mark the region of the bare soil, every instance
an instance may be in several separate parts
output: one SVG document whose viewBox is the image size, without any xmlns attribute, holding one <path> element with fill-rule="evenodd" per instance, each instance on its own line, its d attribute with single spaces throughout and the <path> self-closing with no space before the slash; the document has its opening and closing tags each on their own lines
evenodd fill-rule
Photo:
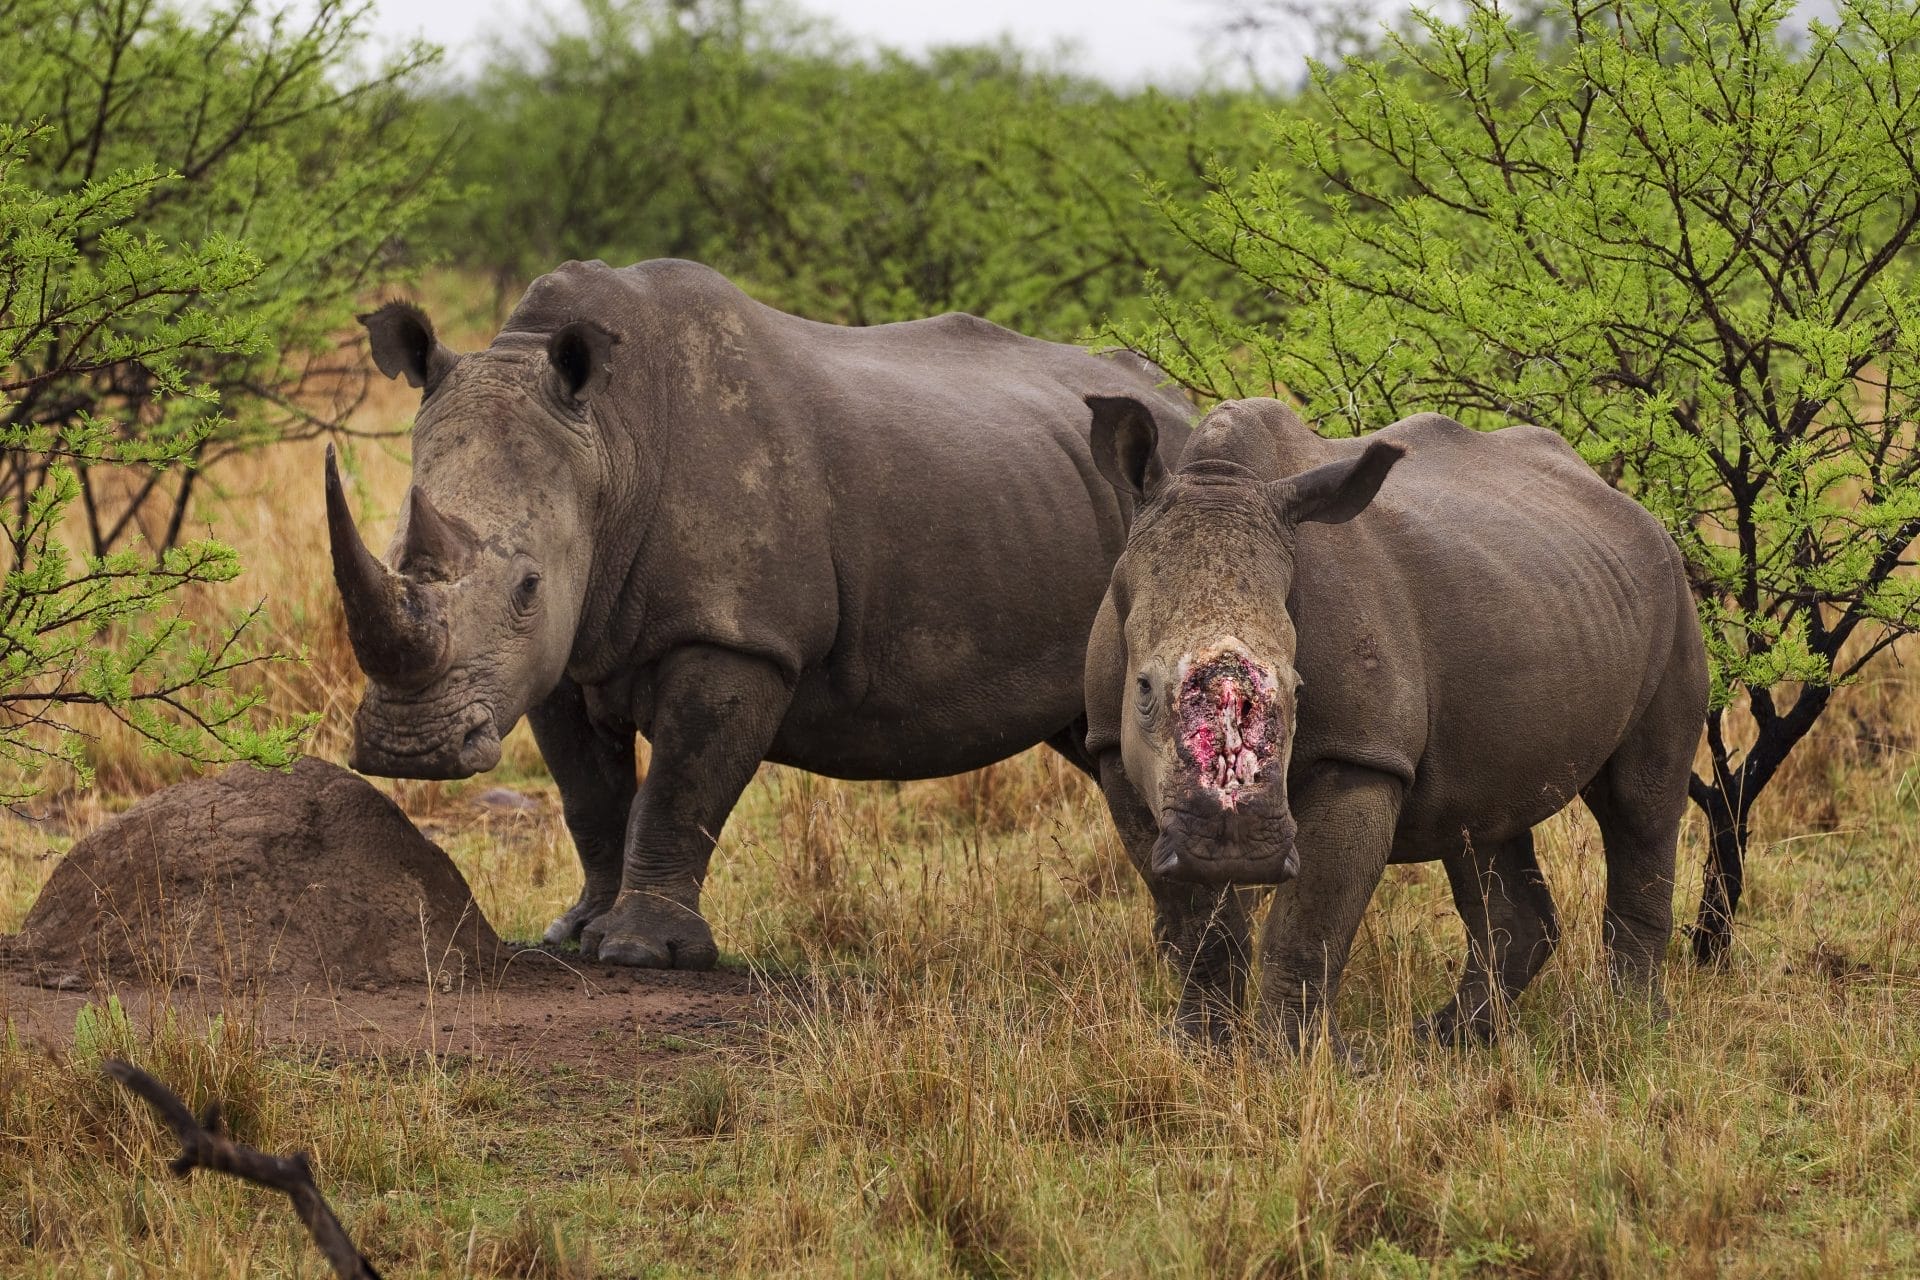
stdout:
<svg viewBox="0 0 1920 1280">
<path fill-rule="evenodd" d="M 530 947 L 516 953 L 496 978 L 440 991 L 423 982 L 390 987 L 333 989 L 295 986 L 283 980 L 157 988 L 129 980 L 55 985 L 17 955 L 0 949 L 0 1020 L 10 1020 L 21 1038 L 56 1048 L 71 1042 L 78 1009 L 116 994 L 139 1025 L 169 1012 L 195 1020 L 219 1015 L 246 1020 L 272 1043 L 351 1054 L 425 1053 L 487 1058 L 538 1067 L 561 1066 L 612 1073 L 682 1059 L 685 1050 L 749 1042 L 763 1028 L 770 994 L 753 976 L 733 971 L 694 973 L 636 971 L 580 961 L 579 956 Z"/>
<path fill-rule="evenodd" d="M 285 774 L 238 767 L 157 793 L 79 841 L 54 872 L 16 937 L 0 937 L 0 1013 L 25 1038 L 53 1045 L 69 1041 L 80 1006 L 116 994 L 137 1022 L 162 1015 L 244 1017 L 271 1041 L 350 1053 L 425 1052 L 616 1070 L 694 1046 L 746 1039 L 762 1024 L 767 992 L 746 973 L 643 973 L 581 960 L 577 953 L 504 944 L 487 922 L 455 865 L 392 801 L 351 773 L 309 758 Z"/>
</svg>

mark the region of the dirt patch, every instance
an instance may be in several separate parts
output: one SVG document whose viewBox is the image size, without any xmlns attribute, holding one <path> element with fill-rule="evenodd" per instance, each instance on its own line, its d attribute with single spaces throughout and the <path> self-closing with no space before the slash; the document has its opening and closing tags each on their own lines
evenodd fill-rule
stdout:
<svg viewBox="0 0 1920 1280">
<path fill-rule="evenodd" d="M 79 841 L 56 868 L 29 914 L 13 950 L 44 980 L 60 983 L 241 984 L 271 979 L 303 986 L 387 986 L 425 982 L 449 988 L 463 977 L 496 969 L 507 955 L 450 858 L 416 829 L 396 805 L 358 776 L 310 757 L 284 773 L 239 766 L 158 792 Z"/>
<path fill-rule="evenodd" d="M 694 973 L 638 971 L 581 962 L 578 956 L 528 947 L 491 980 L 461 984 L 448 993 L 423 983 L 375 990 L 300 988 L 279 981 L 251 987 L 153 987 L 117 983 L 88 989 L 48 987 L 27 969 L 0 961 L 0 1019 L 25 1041 L 58 1048 L 71 1042 L 78 1010 L 114 994 L 139 1027 L 170 1015 L 191 1027 L 215 1016 L 255 1028 L 267 1042 L 348 1055 L 423 1053 L 481 1058 L 539 1068 L 561 1066 L 615 1075 L 695 1060 L 700 1050 L 750 1044 L 763 1033 L 770 1004 L 782 999 L 759 979 L 737 971 Z"/>
</svg>

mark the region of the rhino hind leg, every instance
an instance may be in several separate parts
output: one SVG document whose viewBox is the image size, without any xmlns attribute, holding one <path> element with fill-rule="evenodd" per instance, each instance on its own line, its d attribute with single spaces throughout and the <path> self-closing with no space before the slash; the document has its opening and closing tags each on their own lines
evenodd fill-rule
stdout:
<svg viewBox="0 0 1920 1280">
<path fill-rule="evenodd" d="M 1444 861 L 1457 908 L 1467 929 L 1467 952 L 1456 994 L 1415 1027 L 1418 1038 L 1446 1044 L 1489 1043 L 1498 1031 L 1506 1006 L 1520 994 L 1549 959 L 1559 940 L 1560 928 L 1554 904 L 1535 855 L 1531 830 L 1480 848 L 1471 843 Z"/>
<path fill-rule="evenodd" d="M 1644 998 L 1658 1015 L 1665 1009 L 1660 987 L 1665 954 L 1672 931 L 1672 914 L 1678 834 L 1688 801 L 1687 788 L 1699 728 L 1689 706 L 1672 715 L 1657 701 L 1582 794 L 1600 829 L 1607 867 L 1604 926 L 1611 978 L 1622 993 Z"/>
<path fill-rule="evenodd" d="M 586 924 L 612 906 L 620 888 L 626 828 L 636 791 L 634 732 L 623 731 L 599 728 L 589 719 L 584 694 L 574 681 L 564 678 L 555 691 L 528 713 L 528 720 L 545 762 L 560 793 L 564 817 L 582 865 L 583 887 L 575 905 L 550 925 L 543 936 L 548 944 L 558 945 L 577 940 Z"/>
</svg>

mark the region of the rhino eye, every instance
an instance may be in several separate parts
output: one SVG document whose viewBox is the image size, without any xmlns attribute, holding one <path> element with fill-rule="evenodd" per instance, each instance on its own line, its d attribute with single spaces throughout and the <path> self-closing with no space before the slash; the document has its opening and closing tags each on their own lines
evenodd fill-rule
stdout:
<svg viewBox="0 0 1920 1280">
<path fill-rule="evenodd" d="M 1143 675 L 1136 678 L 1136 686 L 1137 708 L 1141 716 L 1150 717 L 1153 712 L 1153 685 L 1149 676 Z"/>
<path fill-rule="evenodd" d="M 516 610 L 524 614 L 530 611 L 535 603 L 542 576 L 536 572 L 529 572 L 521 580 L 513 591 L 513 604 Z"/>
</svg>

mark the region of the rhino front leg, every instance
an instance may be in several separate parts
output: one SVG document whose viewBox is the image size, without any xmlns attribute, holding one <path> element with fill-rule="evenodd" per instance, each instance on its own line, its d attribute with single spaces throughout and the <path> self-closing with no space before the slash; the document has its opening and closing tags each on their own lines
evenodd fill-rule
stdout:
<svg viewBox="0 0 1920 1280">
<path fill-rule="evenodd" d="M 1404 788 L 1398 778 L 1356 766 L 1330 765 L 1315 773 L 1296 793 L 1293 809 L 1298 828 L 1299 873 L 1277 889 L 1263 935 L 1259 1024 L 1289 1049 L 1301 1049 L 1324 1022 L 1334 1052 L 1353 1062 L 1332 1009 L 1357 928 L 1388 860 Z"/>
<path fill-rule="evenodd" d="M 583 887 L 576 904 L 547 928 L 544 937 L 549 944 L 561 944 L 578 938 L 586 924 L 612 906 L 620 887 L 626 830 L 636 791 L 634 733 L 597 727 L 588 716 L 585 696 L 577 683 L 564 678 L 554 692 L 528 713 L 528 719 L 546 765 L 560 792 L 564 816 L 583 868 Z"/>
<path fill-rule="evenodd" d="M 581 935 L 582 952 L 606 962 L 650 968 L 708 969 L 718 960 L 712 933 L 699 911 L 700 895 L 712 850 L 727 817 L 773 741 L 791 700 L 790 683 L 776 667 L 762 659 L 715 647 L 695 646 L 675 651 L 661 662 L 654 682 L 650 770 L 633 806 L 627 829 L 620 890 L 611 907 L 588 923 Z"/>
<path fill-rule="evenodd" d="M 1163 956 L 1171 964 L 1180 983 L 1180 1000 L 1175 1025 L 1179 1032 L 1202 1043 L 1226 1044 L 1242 1011 L 1250 960 L 1249 929 L 1245 891 L 1174 882 L 1147 870 L 1157 830 L 1152 811 L 1127 778 L 1118 752 L 1107 752 L 1100 761 L 1099 781 L 1127 855 L 1147 884 L 1155 907 L 1154 935 Z"/>
</svg>

